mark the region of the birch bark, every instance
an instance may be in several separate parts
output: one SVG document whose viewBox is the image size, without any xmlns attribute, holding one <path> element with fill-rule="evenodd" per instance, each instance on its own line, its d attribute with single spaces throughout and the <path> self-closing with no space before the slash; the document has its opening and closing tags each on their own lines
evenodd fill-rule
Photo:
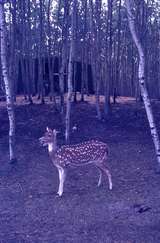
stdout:
<svg viewBox="0 0 160 243">
<path fill-rule="evenodd" d="M 73 0 L 72 14 L 71 27 L 71 36 L 70 51 L 69 55 L 68 72 L 68 91 L 67 95 L 66 110 L 66 125 L 65 138 L 67 143 L 69 142 L 70 138 L 70 132 L 71 108 L 72 97 L 73 89 L 72 81 L 73 73 L 73 61 L 74 57 L 75 43 L 75 24 L 76 12 L 76 8 L 77 0 Z"/>
<path fill-rule="evenodd" d="M 61 113 L 63 116 L 64 110 L 64 84 L 65 80 L 64 78 L 65 74 L 65 70 L 67 63 L 67 46 L 68 42 L 67 38 L 68 32 L 68 22 L 69 8 L 69 4 L 67 0 L 65 0 L 64 3 L 64 12 L 63 21 L 62 34 L 61 38 L 62 38 L 61 57 L 60 71 L 59 75 L 60 93 L 60 100 L 61 104 L 60 107 Z"/>
<path fill-rule="evenodd" d="M 10 60 L 9 67 L 9 76 L 12 77 L 12 87 L 14 98 L 14 100 L 16 100 L 17 84 L 16 80 L 17 78 L 17 67 L 18 65 L 16 57 L 16 13 L 16 0 L 12 3 L 13 6 L 11 6 L 11 2 L 10 3 L 10 10 L 12 17 L 12 25 L 10 33 L 10 40 L 11 46 L 10 55 L 9 62 Z"/>
<path fill-rule="evenodd" d="M 96 14 L 95 12 L 96 18 L 96 24 L 93 17 L 94 17 L 94 15 L 93 1 L 89 0 L 90 14 L 89 19 L 90 17 L 90 33 L 91 53 L 91 61 L 92 69 L 95 94 L 96 102 L 96 108 L 97 116 L 98 120 L 101 120 L 102 116 L 100 106 L 100 83 L 100 76 L 99 72 L 101 64 L 101 57 L 100 59 L 101 51 L 101 42 L 100 38 L 101 26 L 100 19 L 101 11 L 101 7 L 102 1 L 97 1 L 95 2 L 96 6 Z"/>
<path fill-rule="evenodd" d="M 39 25 L 40 23 L 39 32 L 39 49 L 38 66 L 38 74 L 39 90 L 39 97 L 37 98 L 41 98 L 41 104 L 44 104 L 45 102 L 44 98 L 43 81 L 43 73 L 44 75 L 43 69 L 43 65 L 44 57 L 43 59 L 44 44 L 43 39 L 44 35 L 43 22 L 44 18 L 43 13 L 43 0 L 40 0 L 39 2 L 40 6 L 40 10 Z"/>
<path fill-rule="evenodd" d="M 115 79 L 116 85 L 114 86 L 113 97 L 113 101 L 114 105 L 116 103 L 117 91 L 119 87 L 120 69 L 120 55 L 121 39 L 121 0 L 119 0 L 118 13 L 118 31 L 117 44 L 118 42 L 117 46 L 117 50 L 116 63 L 116 68 Z"/>
<path fill-rule="evenodd" d="M 5 22 L 4 5 L 2 1 L 0 1 L 0 32 L 1 50 L 1 58 L 2 74 L 4 81 L 5 86 L 6 98 L 7 109 L 9 121 L 9 150 L 10 162 L 12 163 L 16 161 L 15 152 L 15 120 L 14 105 L 13 92 L 12 88 L 11 81 L 9 78 L 8 70 L 7 66 L 6 51 L 6 42 L 7 44 L 6 37 L 6 26 Z"/>
<path fill-rule="evenodd" d="M 147 116 L 151 132 L 151 134 L 155 148 L 157 160 L 159 165 L 160 165 L 160 147 L 159 138 L 155 123 L 152 111 L 151 103 L 149 98 L 148 93 L 146 86 L 145 77 L 145 57 L 143 48 L 140 40 L 136 31 L 134 17 L 132 11 L 132 0 L 126 0 L 126 7 L 128 19 L 129 26 L 132 37 L 135 44 L 137 48 L 139 56 L 139 60 L 138 75 L 139 82 L 141 93 L 143 100 Z"/>
<path fill-rule="evenodd" d="M 110 99 L 111 93 L 111 89 L 113 85 L 112 80 L 112 57 L 113 49 L 112 51 L 113 37 L 113 28 L 112 24 L 113 14 L 113 0 L 108 0 L 108 12 L 106 30 L 106 55 L 105 59 L 106 65 L 106 72 L 108 77 L 105 81 L 105 95 L 104 112 L 104 118 L 107 120 L 111 112 L 111 104 Z"/>
</svg>

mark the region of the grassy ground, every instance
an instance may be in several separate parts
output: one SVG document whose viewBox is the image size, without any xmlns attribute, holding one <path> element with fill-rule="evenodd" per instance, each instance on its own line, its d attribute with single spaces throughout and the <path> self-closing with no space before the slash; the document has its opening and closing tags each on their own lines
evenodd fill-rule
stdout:
<svg viewBox="0 0 160 243">
<path fill-rule="evenodd" d="M 113 111 L 110 119 L 106 122 L 97 120 L 94 103 L 94 99 L 88 99 L 88 102 L 82 103 L 78 103 L 72 107 L 72 119 L 73 125 L 76 124 L 78 129 L 71 134 L 71 143 L 76 143 L 88 140 L 92 138 L 97 138 L 109 144 L 110 152 L 108 163 L 113 179 L 113 190 L 109 192 L 107 181 L 103 180 L 103 185 L 99 188 L 97 187 L 98 177 L 97 171 L 89 166 L 81 168 L 69 170 L 65 185 L 63 198 L 56 198 L 56 192 L 58 188 L 58 174 L 51 162 L 48 155 L 47 150 L 39 145 L 38 138 L 43 135 L 46 126 L 60 130 L 58 141 L 60 145 L 64 143 L 64 125 L 60 116 L 53 108 L 51 102 L 44 105 L 37 104 L 27 106 L 20 96 L 16 108 L 16 122 L 17 156 L 18 160 L 17 164 L 11 165 L 8 162 L 8 122 L 7 113 L 3 102 L 0 103 L 0 196 L 0 242 L 5 243 L 37 242 L 50 243 L 79 243 L 83 242 L 102 243 L 156 243 L 160 242 L 160 175 L 156 174 L 155 171 L 157 165 L 155 157 L 154 150 L 143 105 L 142 104 L 136 105 L 134 101 L 122 98 L 119 99 L 119 103 L 113 106 Z M 159 102 L 154 102 L 153 106 L 157 125 L 160 130 L 159 120 L 160 118 L 159 106 Z"/>
</svg>

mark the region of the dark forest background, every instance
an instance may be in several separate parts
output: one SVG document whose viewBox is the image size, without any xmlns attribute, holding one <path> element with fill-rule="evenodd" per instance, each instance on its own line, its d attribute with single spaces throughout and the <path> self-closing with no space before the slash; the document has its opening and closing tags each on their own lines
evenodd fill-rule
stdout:
<svg viewBox="0 0 160 243">
<path fill-rule="evenodd" d="M 44 102 L 43 96 L 48 94 L 52 98 L 58 94 L 66 91 L 62 84 L 66 87 L 67 67 L 69 59 L 69 51 L 71 36 L 71 9 L 72 1 L 62 0 L 47 0 L 33 1 L 29 0 L 19 1 L 8 1 L 5 5 L 7 28 L 7 58 L 9 67 L 9 71 L 13 86 L 14 94 L 24 94 L 26 99 L 32 102 L 32 95 L 38 94 L 38 97 Z M 72 78 L 74 91 L 78 91 L 83 95 L 97 92 L 109 96 L 130 96 L 138 98 L 140 94 L 137 75 L 138 63 L 137 52 L 131 38 L 129 30 L 124 2 L 120 0 L 109 0 L 108 2 L 87 0 L 76 1 L 76 8 L 74 16 L 74 39 L 75 45 L 73 65 L 74 67 L 74 73 Z M 133 9 L 136 23 L 136 28 L 145 51 L 146 63 L 146 81 L 150 96 L 156 98 L 160 98 L 160 5 L 158 1 L 143 1 L 135 0 Z M 0 91 L 3 95 L 4 87 L 2 77 L 0 74 Z"/>
</svg>

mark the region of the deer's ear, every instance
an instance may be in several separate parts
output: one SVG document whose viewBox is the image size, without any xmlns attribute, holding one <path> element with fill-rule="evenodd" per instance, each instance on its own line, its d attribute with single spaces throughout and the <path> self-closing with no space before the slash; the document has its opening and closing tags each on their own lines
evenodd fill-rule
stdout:
<svg viewBox="0 0 160 243">
<path fill-rule="evenodd" d="M 46 127 L 46 131 L 48 132 L 52 132 L 52 130 L 48 127 Z"/>
<path fill-rule="evenodd" d="M 53 133 L 56 134 L 61 133 L 55 129 L 54 128 Z"/>
</svg>

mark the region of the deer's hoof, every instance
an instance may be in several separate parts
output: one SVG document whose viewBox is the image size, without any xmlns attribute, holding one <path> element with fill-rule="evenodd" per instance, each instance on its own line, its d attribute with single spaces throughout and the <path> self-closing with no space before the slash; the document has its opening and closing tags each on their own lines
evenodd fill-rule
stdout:
<svg viewBox="0 0 160 243">
<path fill-rule="evenodd" d="M 111 184 L 109 187 L 109 190 L 112 190 L 113 186 Z"/>
<path fill-rule="evenodd" d="M 97 187 L 99 187 L 103 184 L 99 183 L 98 182 Z"/>
<path fill-rule="evenodd" d="M 62 192 L 57 192 L 56 197 L 61 197 L 62 196 Z"/>
</svg>

